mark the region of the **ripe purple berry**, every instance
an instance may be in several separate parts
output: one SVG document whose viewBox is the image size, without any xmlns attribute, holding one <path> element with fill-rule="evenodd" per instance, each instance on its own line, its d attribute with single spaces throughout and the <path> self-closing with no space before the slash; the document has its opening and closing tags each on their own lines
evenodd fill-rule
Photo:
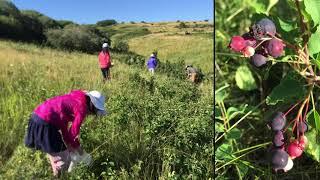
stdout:
<svg viewBox="0 0 320 180">
<path fill-rule="evenodd" d="M 279 131 L 283 129 L 286 123 L 286 119 L 283 113 L 281 112 L 276 112 L 273 117 L 271 121 L 270 120 L 269 125 L 273 131 Z"/>
<path fill-rule="evenodd" d="M 257 40 L 260 40 L 265 37 L 269 37 L 267 36 L 270 35 L 274 36 L 276 33 L 276 29 L 275 25 L 271 20 L 267 18 L 263 18 L 257 23 L 253 25 L 251 29 L 252 29 L 254 36 Z"/>
<path fill-rule="evenodd" d="M 276 171 L 280 170 L 284 170 L 287 165 L 288 165 L 289 159 L 292 160 L 289 157 L 288 153 L 285 150 L 277 148 L 278 149 L 275 149 L 271 150 L 271 162 L 272 168 Z"/>
<path fill-rule="evenodd" d="M 251 58 L 251 62 L 254 66 L 259 67 L 264 66 L 262 65 L 266 64 L 267 60 L 268 59 L 264 56 L 260 54 L 254 54 Z"/>
<path fill-rule="evenodd" d="M 274 38 L 272 39 L 268 42 L 267 47 L 268 54 L 275 58 L 276 58 L 282 55 L 283 54 L 284 44 L 279 40 Z"/>
<path fill-rule="evenodd" d="M 240 36 L 233 36 L 229 44 L 229 48 L 230 48 L 235 51 L 238 52 L 239 52 L 245 48 L 246 46 L 246 44 L 244 38 Z"/>
<path fill-rule="evenodd" d="M 276 131 L 276 132 L 273 139 L 273 145 L 276 147 L 280 147 L 284 145 L 284 137 L 282 131 Z"/>
<path fill-rule="evenodd" d="M 308 126 L 306 122 L 304 121 L 299 121 L 298 126 L 297 124 L 297 128 L 299 132 L 300 134 L 301 132 L 301 134 L 306 132 L 308 130 Z"/>
</svg>

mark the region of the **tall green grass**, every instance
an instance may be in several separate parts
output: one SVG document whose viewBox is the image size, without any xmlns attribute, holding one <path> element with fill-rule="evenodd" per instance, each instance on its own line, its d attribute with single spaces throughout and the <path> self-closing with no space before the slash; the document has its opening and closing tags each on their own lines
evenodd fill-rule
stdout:
<svg viewBox="0 0 320 180">
<path fill-rule="evenodd" d="M 159 74 L 152 77 L 146 70 L 133 66 L 129 66 L 120 62 L 121 55 L 111 54 L 115 65 L 111 70 L 112 82 L 103 83 L 96 56 L 73 52 L 71 53 L 44 48 L 29 44 L 0 41 L 0 89 L 0 130 L 0 178 L 9 179 L 25 179 L 52 178 L 50 166 L 45 154 L 38 152 L 34 152 L 24 147 L 23 140 L 29 116 L 33 109 L 47 98 L 68 92 L 73 89 L 100 90 L 107 96 L 106 106 L 109 113 L 107 117 L 96 119 L 88 116 L 81 130 L 81 143 L 86 151 L 92 154 L 95 161 L 91 168 L 79 166 L 73 173 L 65 175 L 65 178 L 78 179 L 114 178 L 119 179 L 184 179 L 188 178 L 197 179 L 207 179 L 213 176 L 213 123 L 210 117 L 212 110 L 212 100 L 209 85 L 207 91 L 189 82 Z"/>
</svg>

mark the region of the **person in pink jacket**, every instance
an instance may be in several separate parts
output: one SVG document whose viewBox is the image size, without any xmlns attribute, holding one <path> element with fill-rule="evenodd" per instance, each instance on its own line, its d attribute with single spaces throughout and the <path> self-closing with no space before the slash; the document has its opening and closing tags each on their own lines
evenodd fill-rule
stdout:
<svg viewBox="0 0 320 180">
<path fill-rule="evenodd" d="M 25 145 L 30 148 L 42 151 L 48 154 L 53 171 L 54 176 L 59 176 L 64 171 L 68 169 L 70 162 L 70 152 L 76 152 L 82 155 L 84 151 L 80 146 L 79 139 L 80 128 L 86 117 L 89 114 L 100 116 L 106 115 L 106 111 L 104 106 L 105 98 L 99 91 L 90 91 L 90 92 L 79 90 L 74 90 L 67 94 L 58 96 L 48 99 L 37 107 L 34 110 L 29 121 L 28 127 L 25 139 Z M 69 123 L 72 126 L 69 128 Z"/>
<path fill-rule="evenodd" d="M 103 43 L 102 47 L 102 51 L 100 52 L 98 57 L 99 61 L 99 63 L 102 73 L 104 80 L 105 81 L 110 79 L 110 75 L 111 59 L 109 49 L 109 45 L 107 43 Z"/>
</svg>

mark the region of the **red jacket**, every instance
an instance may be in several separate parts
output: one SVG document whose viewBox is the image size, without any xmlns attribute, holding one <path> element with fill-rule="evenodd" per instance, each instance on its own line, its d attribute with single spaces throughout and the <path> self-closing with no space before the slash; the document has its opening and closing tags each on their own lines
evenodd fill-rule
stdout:
<svg viewBox="0 0 320 180">
<path fill-rule="evenodd" d="M 111 65 L 111 60 L 109 51 L 105 51 L 107 52 L 105 53 L 102 51 L 100 52 L 98 58 L 99 56 L 99 64 L 101 68 L 109 68 Z"/>
</svg>

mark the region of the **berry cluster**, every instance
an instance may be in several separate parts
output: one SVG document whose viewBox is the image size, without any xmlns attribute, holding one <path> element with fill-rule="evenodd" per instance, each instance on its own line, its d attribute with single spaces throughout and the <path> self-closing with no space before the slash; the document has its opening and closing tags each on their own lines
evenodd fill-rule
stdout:
<svg viewBox="0 0 320 180">
<path fill-rule="evenodd" d="M 281 112 L 276 112 L 268 123 L 268 127 L 269 126 L 273 132 L 274 137 L 273 138 L 273 144 L 272 148 L 270 152 L 271 157 L 271 164 L 273 168 L 276 172 L 282 170 L 285 172 L 289 171 L 293 166 L 293 162 L 292 160 L 302 155 L 303 152 L 307 144 L 307 137 L 303 135 L 308 129 L 307 123 L 304 121 L 298 121 L 296 125 L 292 128 L 295 135 L 295 139 L 288 143 L 286 147 L 284 146 L 286 145 L 284 135 L 284 128 L 286 124 L 286 115 Z"/>
<path fill-rule="evenodd" d="M 276 58 L 282 55 L 285 44 L 280 39 L 276 37 L 276 28 L 274 23 L 269 19 L 263 18 L 254 25 L 250 27 L 250 31 L 241 36 L 233 36 L 229 44 L 229 48 L 237 52 L 241 52 L 245 58 L 250 56 L 251 62 L 254 66 L 259 67 L 263 66 L 267 61 L 269 56 Z"/>
</svg>

